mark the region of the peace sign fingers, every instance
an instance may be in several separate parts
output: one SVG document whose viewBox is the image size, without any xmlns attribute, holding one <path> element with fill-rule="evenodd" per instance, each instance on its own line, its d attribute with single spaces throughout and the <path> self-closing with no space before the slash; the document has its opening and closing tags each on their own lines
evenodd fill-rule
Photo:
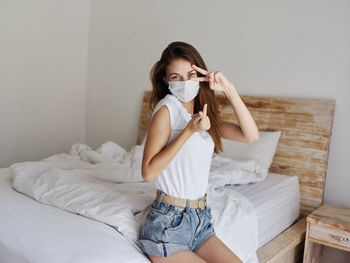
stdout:
<svg viewBox="0 0 350 263">
<path fill-rule="evenodd" d="M 205 70 L 196 66 L 197 65 L 192 64 L 192 68 L 193 68 L 197 71 L 206 76 L 208 75 L 208 71 Z"/>
<path fill-rule="evenodd" d="M 224 76 L 221 71 L 210 72 L 195 65 L 195 64 L 191 64 L 192 68 L 203 75 L 205 76 L 196 77 L 192 77 L 189 79 L 196 81 L 205 81 L 209 83 L 210 90 L 226 92 L 224 91 L 228 89 L 233 85 L 224 77 Z"/>
<path fill-rule="evenodd" d="M 203 69 L 196 66 L 197 65 L 192 64 L 192 68 L 204 75 L 204 77 L 191 77 L 191 80 L 198 81 L 204 81 L 208 82 L 209 80 L 208 76 L 207 76 L 209 72 Z"/>
</svg>

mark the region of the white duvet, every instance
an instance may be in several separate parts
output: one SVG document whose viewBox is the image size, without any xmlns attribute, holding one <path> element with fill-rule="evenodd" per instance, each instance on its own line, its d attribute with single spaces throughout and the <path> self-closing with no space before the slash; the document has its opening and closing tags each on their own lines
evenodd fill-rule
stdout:
<svg viewBox="0 0 350 263">
<path fill-rule="evenodd" d="M 70 154 L 57 154 L 38 162 L 27 162 L 15 163 L 9 167 L 12 174 L 12 184 L 14 189 L 40 202 L 108 224 L 124 235 L 137 248 L 135 241 L 138 237 L 139 231 L 155 195 L 155 190 L 152 184 L 144 182 L 141 177 L 141 164 L 143 149 L 143 145 L 136 145 L 128 152 L 120 146 L 112 142 L 106 142 L 94 151 L 87 144 L 74 144 L 71 149 Z M 248 183 L 263 180 L 267 175 L 267 171 L 263 169 L 255 161 L 236 161 L 214 155 L 212 162 L 209 180 L 207 205 L 212 209 L 213 223 L 216 234 L 243 262 L 251 263 L 258 262 L 256 254 L 258 243 L 257 220 L 253 205 L 242 195 L 232 189 L 224 188 L 226 184 Z"/>
</svg>

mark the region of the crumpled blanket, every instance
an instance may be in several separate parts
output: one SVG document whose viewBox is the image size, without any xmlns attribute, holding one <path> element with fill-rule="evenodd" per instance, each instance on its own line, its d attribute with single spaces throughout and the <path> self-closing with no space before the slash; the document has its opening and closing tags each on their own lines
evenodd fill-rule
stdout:
<svg viewBox="0 0 350 263">
<path fill-rule="evenodd" d="M 144 182 L 141 176 L 141 165 L 143 149 L 143 145 L 136 145 L 128 152 L 118 144 L 111 142 L 106 142 L 94 151 L 87 144 L 74 144 L 71 149 L 70 154 L 63 153 L 54 155 L 37 162 L 24 162 L 12 164 L 10 168 L 12 176 L 12 185 L 14 189 L 43 203 L 105 223 L 113 227 L 122 234 L 142 252 L 137 246 L 136 242 L 141 227 L 148 212 L 149 207 L 154 199 L 156 190 L 151 183 Z M 257 220 L 253 205 L 242 195 L 232 189 L 225 188 L 225 184 L 231 184 L 247 182 L 241 175 L 248 176 L 252 182 L 264 179 L 264 172 L 257 165 L 247 161 L 233 161 L 216 155 L 213 159 L 209 180 L 207 203 L 212 210 L 212 221 L 217 235 L 244 263 L 258 263 L 256 252 L 258 247 Z M 229 170 L 233 171 L 231 178 Z M 222 172 L 220 175 L 220 164 Z"/>
</svg>

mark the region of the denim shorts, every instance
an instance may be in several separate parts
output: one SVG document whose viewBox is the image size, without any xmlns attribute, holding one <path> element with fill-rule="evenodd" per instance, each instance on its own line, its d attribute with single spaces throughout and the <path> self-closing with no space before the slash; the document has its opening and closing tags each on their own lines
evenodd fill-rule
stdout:
<svg viewBox="0 0 350 263">
<path fill-rule="evenodd" d="M 165 257 L 169 256 L 178 252 L 186 250 L 195 251 L 211 236 L 216 235 L 211 220 L 211 209 L 206 207 L 202 210 L 195 208 L 184 207 L 166 204 L 161 202 L 162 199 L 165 194 L 162 191 L 159 200 L 154 200 L 147 215 L 145 222 L 141 229 L 138 244 L 144 253 L 156 256 Z"/>
</svg>

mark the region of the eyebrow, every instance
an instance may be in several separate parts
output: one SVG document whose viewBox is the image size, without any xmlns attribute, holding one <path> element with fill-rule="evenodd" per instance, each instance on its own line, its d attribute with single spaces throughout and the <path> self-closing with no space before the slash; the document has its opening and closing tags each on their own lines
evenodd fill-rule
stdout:
<svg viewBox="0 0 350 263">
<path fill-rule="evenodd" d="M 171 73 L 168 75 L 181 75 L 178 73 Z M 192 72 L 196 70 L 192 70 L 187 73 L 187 74 Z"/>
</svg>

